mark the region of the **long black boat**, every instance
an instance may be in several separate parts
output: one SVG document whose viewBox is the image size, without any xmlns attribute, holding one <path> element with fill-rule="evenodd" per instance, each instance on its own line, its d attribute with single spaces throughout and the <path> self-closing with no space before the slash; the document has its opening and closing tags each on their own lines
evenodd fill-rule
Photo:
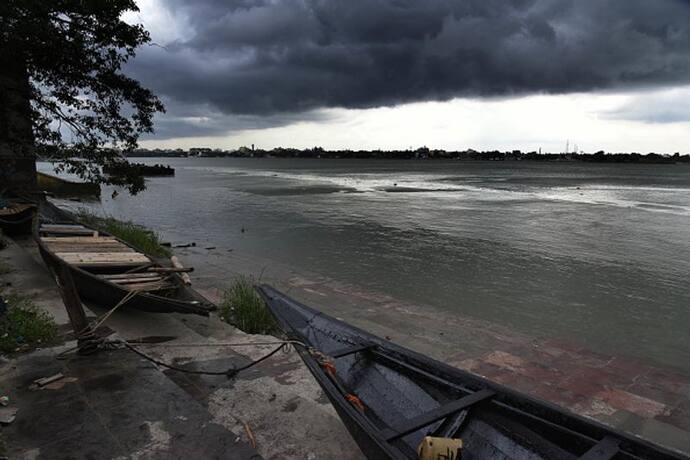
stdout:
<svg viewBox="0 0 690 460">
<path fill-rule="evenodd" d="M 356 442 L 368 459 L 419 459 L 419 443 L 442 442 L 451 439 L 461 439 L 460 455 L 450 450 L 434 459 L 502 459 L 621 459 L 685 459 L 689 457 L 568 412 L 549 403 L 535 399 L 379 338 L 299 303 L 267 285 L 256 287 L 287 337 L 305 344 L 297 348 L 303 360 L 326 394 Z"/>
<path fill-rule="evenodd" d="M 190 313 L 208 316 L 216 307 L 188 285 L 183 278 L 185 274 L 172 265 L 171 261 L 158 258 L 142 252 L 116 237 L 79 223 L 72 214 L 47 202 L 41 204 L 39 218 L 34 228 L 34 236 L 42 258 L 48 267 L 57 272 L 62 265 L 67 265 L 81 298 L 107 308 L 112 308 L 134 291 L 122 308 L 135 309 L 151 312 L 169 312 Z"/>
</svg>

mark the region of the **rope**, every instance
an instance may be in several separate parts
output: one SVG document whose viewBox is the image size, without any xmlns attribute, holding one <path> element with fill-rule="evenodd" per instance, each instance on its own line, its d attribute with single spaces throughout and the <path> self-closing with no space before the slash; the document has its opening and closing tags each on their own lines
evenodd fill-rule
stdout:
<svg viewBox="0 0 690 460">
<path fill-rule="evenodd" d="M 179 367 L 166 363 L 150 356 L 133 346 L 125 340 L 114 341 L 121 344 L 131 351 L 145 359 L 152 362 L 157 365 L 165 367 L 169 369 L 189 374 L 217 376 L 224 375 L 229 378 L 233 378 L 239 373 L 252 367 L 269 358 L 281 350 L 289 344 L 286 341 L 267 354 L 256 360 L 252 361 L 246 365 L 239 368 L 232 367 L 224 371 L 212 371 L 192 370 Z"/>
<path fill-rule="evenodd" d="M 90 354 L 95 352 L 102 348 L 106 348 L 111 344 L 102 338 L 96 336 L 95 332 L 116 310 L 127 302 L 141 291 L 137 290 L 133 290 L 123 297 L 113 308 L 97 319 L 96 325 L 88 325 L 76 335 L 78 345 L 62 352 L 58 354 L 57 359 L 64 359 L 66 355 L 76 350 L 83 354 Z"/>
<path fill-rule="evenodd" d="M 102 316 L 102 319 L 98 320 L 95 326 L 91 327 L 92 326 L 87 326 L 82 333 L 90 329 L 95 332 L 117 309 L 129 301 L 133 297 L 141 292 L 141 290 L 132 290 L 120 300 L 120 302 Z"/>
<path fill-rule="evenodd" d="M 358 398 L 355 394 L 349 393 L 345 395 L 345 399 L 349 402 L 359 410 L 363 412 L 365 408 L 362 402 L 359 397 Z"/>
<path fill-rule="evenodd" d="M 314 359 L 323 369 L 326 374 L 327 374 L 346 400 L 360 411 L 365 412 L 365 406 L 359 397 L 355 394 L 348 391 L 338 377 L 337 370 L 333 358 L 312 347 L 308 347 L 307 350 Z"/>
<path fill-rule="evenodd" d="M 119 308 L 141 291 L 132 290 L 111 309 L 99 318 L 94 325 L 89 325 L 77 334 L 78 345 L 60 353 L 57 358 L 62 360 L 69 353 L 76 350 L 92 353 L 100 349 L 122 346 L 143 358 L 157 365 L 180 372 L 198 375 L 210 375 L 215 376 L 224 375 L 231 378 L 269 358 L 281 350 L 288 350 L 290 346 L 298 345 L 308 348 L 304 343 L 296 340 L 230 343 L 186 344 L 170 344 L 166 345 L 150 344 L 165 347 L 202 347 L 225 346 L 235 347 L 279 344 L 280 345 L 267 354 L 239 368 L 232 367 L 224 371 L 214 371 L 192 370 L 183 368 L 166 363 L 151 356 L 135 347 L 125 339 L 106 341 L 101 338 L 95 337 L 94 332 Z"/>
<path fill-rule="evenodd" d="M 183 348 L 206 347 L 235 347 L 252 346 L 275 345 L 279 344 L 292 345 L 298 345 L 308 349 L 308 346 L 301 341 L 293 340 L 277 340 L 275 341 L 269 341 L 247 342 L 238 343 L 228 342 L 217 342 L 201 343 L 181 344 L 143 343 L 136 343 L 137 346 L 150 346 L 168 348 Z M 131 344 L 135 342 L 131 341 L 127 342 Z"/>
</svg>

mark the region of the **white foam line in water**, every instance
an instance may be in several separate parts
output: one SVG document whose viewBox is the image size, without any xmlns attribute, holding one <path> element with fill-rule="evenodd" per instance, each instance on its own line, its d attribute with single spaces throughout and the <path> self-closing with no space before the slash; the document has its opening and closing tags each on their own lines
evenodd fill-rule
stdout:
<svg viewBox="0 0 690 460">
<path fill-rule="evenodd" d="M 463 192 L 474 196 L 472 198 L 490 201 L 538 200 L 562 201 L 585 204 L 603 205 L 682 215 L 690 215 L 690 206 L 673 205 L 664 203 L 628 200 L 611 195 L 618 191 L 690 192 L 688 188 L 679 188 L 621 185 L 604 185 L 573 187 L 555 187 L 542 191 L 538 190 L 524 191 L 473 185 L 468 183 L 450 184 L 446 181 L 440 180 L 438 175 L 393 173 L 386 174 L 378 173 L 363 173 L 335 175 L 328 175 L 309 173 L 297 173 L 274 170 L 259 170 L 223 167 L 191 167 L 195 169 L 199 169 L 222 174 L 262 177 L 271 177 L 299 182 L 307 182 L 332 185 L 361 192 L 376 192 L 385 193 L 397 186 L 403 191 L 408 188 L 415 192 L 423 190 L 425 197 L 429 197 L 429 192 L 438 197 Z M 468 182 L 476 184 L 478 177 L 468 177 Z"/>
<path fill-rule="evenodd" d="M 565 201 L 584 204 L 589 204 L 611 206 L 623 208 L 633 208 L 645 211 L 654 212 L 669 213 L 679 215 L 690 215 L 690 206 L 685 206 L 660 202 L 653 202 L 627 199 L 614 196 L 611 195 L 618 191 L 649 191 L 652 187 L 635 187 L 631 186 L 617 187 L 612 186 L 604 187 L 598 187 L 564 188 L 553 188 L 549 191 L 535 194 L 539 198 L 558 201 Z M 654 187 L 655 191 L 675 192 L 677 189 Z"/>
<path fill-rule="evenodd" d="M 580 187 L 581 189 L 588 190 L 600 190 L 641 191 L 666 192 L 671 192 L 676 193 L 681 192 L 690 193 L 690 188 L 680 187 L 674 187 L 670 186 L 666 187 L 660 186 L 615 185 L 609 185 L 601 184 L 603 185 L 587 186 Z"/>
<path fill-rule="evenodd" d="M 362 192 L 376 192 L 395 187 L 435 191 L 440 190 L 463 191 L 473 187 L 463 185 L 449 184 L 441 182 L 434 182 L 429 180 L 438 176 L 399 174 L 363 173 L 336 175 L 325 175 L 309 173 L 291 173 L 273 170 L 251 170 L 235 168 L 213 168 L 212 171 L 227 174 L 239 174 L 260 177 L 272 177 L 289 180 L 334 185 L 347 189 L 352 189 Z"/>
</svg>

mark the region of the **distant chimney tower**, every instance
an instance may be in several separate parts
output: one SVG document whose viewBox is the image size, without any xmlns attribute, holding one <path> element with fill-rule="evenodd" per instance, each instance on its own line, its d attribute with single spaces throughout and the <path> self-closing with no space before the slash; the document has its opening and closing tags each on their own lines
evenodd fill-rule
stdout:
<svg viewBox="0 0 690 460">
<path fill-rule="evenodd" d="M 255 149 L 255 145 L 253 144 L 251 146 L 253 152 Z"/>
</svg>

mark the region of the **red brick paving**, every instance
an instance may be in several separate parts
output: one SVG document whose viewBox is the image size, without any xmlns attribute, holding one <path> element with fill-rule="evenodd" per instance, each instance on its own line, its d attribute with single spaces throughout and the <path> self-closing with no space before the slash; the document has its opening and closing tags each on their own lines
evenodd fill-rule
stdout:
<svg viewBox="0 0 690 460">
<path fill-rule="evenodd" d="M 690 439 L 690 377 L 675 371 L 651 366 L 638 360 L 604 355 L 568 344 L 551 341 L 540 343 L 532 341 L 528 347 L 510 346 L 510 351 L 494 350 L 475 357 L 467 357 L 457 353 L 449 361 L 455 366 L 463 368 L 496 382 L 564 407 L 581 415 L 605 420 L 620 411 L 637 417 L 641 420 L 655 421 L 687 432 Z"/>
</svg>

